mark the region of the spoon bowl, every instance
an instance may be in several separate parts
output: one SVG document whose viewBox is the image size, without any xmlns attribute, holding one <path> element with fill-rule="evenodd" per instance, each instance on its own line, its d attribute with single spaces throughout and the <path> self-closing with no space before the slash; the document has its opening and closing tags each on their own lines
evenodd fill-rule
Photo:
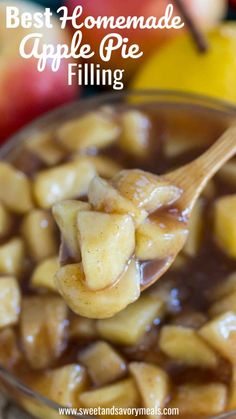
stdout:
<svg viewBox="0 0 236 419">
<path fill-rule="evenodd" d="M 201 194 L 208 182 L 226 162 L 236 154 L 236 125 L 231 125 L 220 137 L 206 152 L 192 162 L 177 169 L 165 175 L 164 178 L 174 185 L 178 187 L 182 190 L 182 194 L 177 203 L 182 221 L 187 228 L 190 220 L 192 211 L 197 200 Z M 141 284 L 141 290 L 143 291 L 155 283 L 170 267 L 175 260 L 178 254 L 181 250 L 183 246 L 182 246 L 169 257 L 161 261 L 151 263 L 151 275 L 147 275 L 148 280 L 143 280 Z M 150 268 L 148 261 L 146 267 L 144 263 L 143 270 Z M 146 274 L 143 274 L 143 278 L 145 278 Z"/>
</svg>

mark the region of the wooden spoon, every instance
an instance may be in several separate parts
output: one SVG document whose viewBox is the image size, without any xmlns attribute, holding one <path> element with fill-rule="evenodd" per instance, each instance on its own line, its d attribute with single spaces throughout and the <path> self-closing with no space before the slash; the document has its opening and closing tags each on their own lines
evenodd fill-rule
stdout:
<svg viewBox="0 0 236 419">
<path fill-rule="evenodd" d="M 188 225 L 191 214 L 197 199 L 200 195 L 208 182 L 224 164 L 227 161 L 236 154 L 236 125 L 233 125 L 203 154 L 192 162 L 176 170 L 165 175 L 164 178 L 170 181 L 170 183 L 179 187 L 183 192 L 178 202 L 178 207 L 183 215 L 183 217 L 186 221 L 186 225 Z M 153 273 L 146 276 L 144 272 L 141 288 L 143 290 L 147 288 L 157 281 L 168 269 L 172 264 L 180 250 L 166 260 L 162 261 L 157 264 L 156 269 L 154 264 L 152 268 Z M 147 271 L 149 267 L 147 264 Z"/>
</svg>

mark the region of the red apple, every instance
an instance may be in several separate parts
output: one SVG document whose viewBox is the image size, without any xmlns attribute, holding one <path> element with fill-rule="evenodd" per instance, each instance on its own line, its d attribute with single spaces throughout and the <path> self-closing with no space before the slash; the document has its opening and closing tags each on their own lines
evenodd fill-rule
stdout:
<svg viewBox="0 0 236 419">
<path fill-rule="evenodd" d="M 5 16 L 6 6 L 18 6 L 21 12 L 28 11 L 32 12 L 45 11 L 38 6 L 32 3 L 17 1 L 1 1 L 0 6 L 0 22 L 3 23 L 0 32 L 0 43 L 1 47 L 0 56 L 0 142 L 5 139 L 19 128 L 37 116 L 55 107 L 71 100 L 76 97 L 78 86 L 68 86 L 67 79 L 67 62 L 63 61 L 58 72 L 52 72 L 49 61 L 44 72 L 38 72 L 37 67 L 37 63 L 35 59 L 24 59 L 20 57 L 19 50 L 19 45 L 23 37 L 31 32 L 39 32 L 43 33 L 43 39 L 48 43 L 71 43 L 66 31 L 62 31 L 58 23 L 54 17 L 53 29 L 25 29 L 21 27 L 14 29 L 5 29 Z"/>
<path fill-rule="evenodd" d="M 99 62 L 103 67 L 120 68 L 125 68 L 127 77 L 131 76 L 137 68 L 137 64 L 141 63 L 142 59 L 146 59 L 151 52 L 162 45 L 167 39 L 179 33 L 183 30 L 141 30 L 135 29 L 115 30 L 113 31 L 121 34 L 129 38 L 130 43 L 138 43 L 141 49 L 144 53 L 143 58 L 138 60 L 121 60 L 120 52 L 114 54 L 111 62 L 106 63 L 99 61 L 98 51 L 99 45 L 102 39 L 107 33 L 112 32 L 110 29 L 95 29 L 88 30 L 83 29 L 84 40 L 90 44 L 96 50 L 96 57 L 91 58 L 93 62 Z M 107 15 L 110 16 L 145 16 L 143 17 L 154 16 L 161 17 L 164 13 L 168 4 L 173 3 L 174 6 L 174 1 L 166 0 L 130 0 L 126 1 L 118 0 L 66 0 L 66 4 L 71 14 L 75 7 L 81 4 L 83 7 L 83 15 L 79 20 L 86 16 L 94 16 L 94 17 Z M 189 12 L 195 19 L 197 24 L 201 27 L 210 27 L 217 23 L 226 13 L 227 0 L 182 0 Z M 174 10 L 176 14 L 180 14 L 175 6 Z"/>
</svg>

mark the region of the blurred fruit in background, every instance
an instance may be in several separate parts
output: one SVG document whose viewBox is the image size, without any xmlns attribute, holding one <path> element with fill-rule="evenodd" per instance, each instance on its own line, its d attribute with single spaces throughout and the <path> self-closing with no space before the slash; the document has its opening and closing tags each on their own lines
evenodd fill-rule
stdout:
<svg viewBox="0 0 236 419">
<path fill-rule="evenodd" d="M 231 6 L 235 8 L 236 6 L 236 0 L 229 0 L 230 7 Z"/>
<path fill-rule="evenodd" d="M 0 26 L 0 43 L 1 47 L 0 56 L 0 141 L 3 140 L 23 125 L 37 116 L 63 103 L 71 100 L 76 96 L 78 87 L 72 86 L 68 86 L 67 79 L 67 65 L 65 60 L 58 72 L 52 72 L 49 62 L 44 72 L 41 73 L 37 71 L 36 62 L 34 59 L 26 60 L 19 56 L 19 45 L 22 38 L 30 32 L 42 32 L 43 36 L 44 42 L 53 44 L 70 42 L 67 32 L 62 30 L 55 19 L 54 25 L 54 29 L 45 29 L 41 30 L 17 28 L 18 29 L 6 29 L 5 24 Z M 0 1 L 0 23 L 5 22 L 5 11 L 7 5 L 17 5 L 21 11 L 28 11 L 32 12 L 41 11 L 41 7 L 30 2 L 15 1 Z"/>
<path fill-rule="evenodd" d="M 153 88 L 162 89 L 169 89 L 207 95 L 216 98 L 236 103 L 236 22 L 222 24 L 208 33 L 207 38 L 209 42 L 209 50 L 205 53 L 199 53 L 189 34 L 184 34 L 180 37 L 174 39 L 167 44 L 160 50 L 154 53 L 144 65 L 139 70 L 132 84 L 132 88 L 139 89 Z"/>
<path fill-rule="evenodd" d="M 147 17 L 151 16 L 162 17 L 168 4 L 173 3 L 169 0 L 129 0 L 125 2 L 118 0 L 79 0 L 65 0 L 71 14 L 75 7 L 81 4 L 84 10 L 83 17 L 91 15 L 95 17 L 100 16 L 132 16 L 134 15 Z M 227 0 L 183 0 L 183 2 L 189 12 L 194 18 L 199 27 L 204 28 L 212 27 L 217 23 L 225 16 L 227 7 Z M 157 51 L 160 46 L 167 40 L 183 31 L 181 30 L 145 30 L 131 29 L 117 30 L 113 31 L 120 33 L 128 37 L 131 43 L 138 43 L 144 53 L 143 60 L 145 60 L 152 51 Z M 110 29 L 95 29 L 89 30 L 83 29 L 83 33 L 85 41 L 91 44 L 96 50 L 96 59 L 103 67 L 116 68 L 125 68 L 126 72 L 125 76 L 128 78 L 133 75 L 137 68 L 137 61 L 135 60 L 121 60 L 120 53 L 114 54 L 112 62 L 107 63 L 101 62 L 97 53 L 101 40 L 107 33 L 111 32 Z M 178 11 L 175 7 L 175 13 L 179 15 Z M 138 59 L 138 65 L 142 60 Z M 93 56 L 93 62 L 95 61 Z"/>
</svg>

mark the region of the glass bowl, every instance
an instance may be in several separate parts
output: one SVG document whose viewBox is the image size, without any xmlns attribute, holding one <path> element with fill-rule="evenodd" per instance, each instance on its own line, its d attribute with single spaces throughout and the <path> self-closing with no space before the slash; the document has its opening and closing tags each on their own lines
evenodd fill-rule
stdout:
<svg viewBox="0 0 236 419">
<path fill-rule="evenodd" d="M 30 124 L 15 135 L 4 145 L 0 148 L 0 159 L 5 159 L 10 160 L 15 154 L 20 152 L 22 145 L 27 138 L 44 129 L 56 127 L 59 121 L 61 123 L 87 111 L 92 110 L 100 106 L 112 105 L 118 107 L 129 104 L 138 107 L 140 103 L 149 109 L 155 110 L 161 123 L 167 131 L 169 130 L 179 136 L 183 134 L 189 137 L 190 142 L 192 136 L 199 135 L 205 138 L 207 143 L 213 142 L 227 127 L 236 116 L 236 107 L 223 102 L 210 99 L 206 97 L 170 91 L 138 91 L 136 92 L 106 94 L 87 99 L 81 100 L 65 106 L 53 111 Z M 54 419 L 59 417 L 58 409 L 61 407 L 52 401 L 36 393 L 22 383 L 14 376 L 5 369 L 0 366 L 0 390 L 29 413 L 35 417 L 46 419 L 50 418 Z M 236 419 L 236 411 L 232 411 L 218 416 L 213 419 Z"/>
</svg>

